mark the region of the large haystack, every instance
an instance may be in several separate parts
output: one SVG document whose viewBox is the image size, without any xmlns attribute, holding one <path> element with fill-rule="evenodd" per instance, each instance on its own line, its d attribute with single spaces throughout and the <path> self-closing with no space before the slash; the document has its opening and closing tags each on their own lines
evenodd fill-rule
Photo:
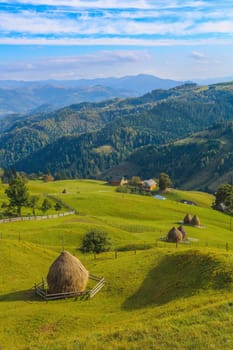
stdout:
<svg viewBox="0 0 233 350">
<path fill-rule="evenodd" d="M 184 229 L 183 225 L 180 225 L 178 228 L 178 229 L 182 234 L 183 240 L 187 238 L 187 234 L 185 230 Z"/>
<path fill-rule="evenodd" d="M 193 217 L 189 214 L 185 214 L 187 215 L 185 216 L 183 222 L 185 224 L 189 224 L 187 225 L 191 224 L 192 218 Z"/>
<path fill-rule="evenodd" d="M 200 226 L 200 220 L 198 216 L 196 215 L 194 215 L 191 221 L 191 225 L 196 226 Z"/>
<path fill-rule="evenodd" d="M 173 242 L 175 243 L 181 241 L 183 238 L 182 233 L 175 227 L 173 227 L 168 233 L 167 237 L 167 241 L 169 242 Z"/>
<path fill-rule="evenodd" d="M 79 291 L 85 291 L 88 280 L 88 276 L 89 276 L 88 272 L 79 260 L 68 252 L 67 251 L 63 251 L 58 258 L 54 261 L 49 270 L 47 277 L 47 281 L 49 289 L 49 294 L 57 293 L 61 293 Z"/>
</svg>

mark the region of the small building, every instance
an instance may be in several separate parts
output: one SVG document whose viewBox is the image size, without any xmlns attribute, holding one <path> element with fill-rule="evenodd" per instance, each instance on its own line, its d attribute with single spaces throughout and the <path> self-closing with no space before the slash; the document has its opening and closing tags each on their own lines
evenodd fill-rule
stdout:
<svg viewBox="0 0 233 350">
<path fill-rule="evenodd" d="M 197 206 L 197 203 L 194 202 L 190 200 L 183 199 L 179 201 L 182 202 L 180 203 L 191 205 Z"/>
<path fill-rule="evenodd" d="M 146 190 L 151 191 L 155 190 L 157 186 L 157 183 L 152 179 L 148 179 L 150 180 L 144 180 L 142 183 L 142 188 Z"/>
<path fill-rule="evenodd" d="M 109 182 L 110 185 L 115 186 L 122 186 L 128 183 L 128 180 L 124 178 L 126 177 L 113 177 Z"/>
<path fill-rule="evenodd" d="M 219 203 L 216 207 L 215 205 L 215 209 L 219 210 L 220 211 L 225 213 L 226 211 L 227 213 L 228 208 L 225 204 L 221 202 L 222 203 Z"/>
</svg>

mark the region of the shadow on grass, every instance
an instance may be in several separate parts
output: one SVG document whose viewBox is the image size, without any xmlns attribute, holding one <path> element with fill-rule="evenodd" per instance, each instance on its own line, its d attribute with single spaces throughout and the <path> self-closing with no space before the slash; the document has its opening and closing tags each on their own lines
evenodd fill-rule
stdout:
<svg viewBox="0 0 233 350">
<path fill-rule="evenodd" d="M 34 290 L 35 289 L 29 289 L 27 290 L 17 291 L 5 294 L 0 295 L 0 302 L 7 301 L 24 301 L 28 302 L 35 301 L 45 301 L 36 296 Z"/>
<path fill-rule="evenodd" d="M 233 280 L 232 271 L 221 261 L 208 254 L 203 254 L 198 251 L 193 251 L 177 253 L 164 257 L 157 266 L 152 269 L 145 278 L 142 284 L 138 290 L 126 300 L 122 306 L 126 310 L 139 309 L 150 305 L 159 306 L 177 299 L 189 297 L 197 293 L 201 290 L 213 289 L 218 290 L 232 288 L 232 284 Z"/>
</svg>

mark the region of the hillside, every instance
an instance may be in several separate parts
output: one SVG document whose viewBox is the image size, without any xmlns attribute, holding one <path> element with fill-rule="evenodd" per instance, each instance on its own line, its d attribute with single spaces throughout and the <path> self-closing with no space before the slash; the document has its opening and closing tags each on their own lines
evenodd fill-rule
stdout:
<svg viewBox="0 0 233 350">
<path fill-rule="evenodd" d="M 106 115 L 111 116 L 103 128 L 93 133 L 87 133 L 80 136 L 64 137 L 47 146 L 16 164 L 17 169 L 28 172 L 49 171 L 54 174 L 57 178 L 72 177 L 86 178 L 113 175 L 114 167 L 129 157 L 132 152 L 146 145 L 153 145 L 148 149 L 155 149 L 160 145 L 181 139 L 195 132 L 211 126 L 219 120 L 231 120 L 233 113 L 233 92 L 231 84 L 201 88 L 191 84 L 165 91 L 158 90 L 136 99 L 115 101 L 114 107 L 105 103 L 105 114 L 101 108 L 99 112 L 93 105 L 88 106 L 86 113 L 93 108 L 97 116 Z M 149 155 L 144 157 L 143 150 L 139 150 L 135 157 L 129 158 L 132 171 L 137 171 L 141 176 L 146 177 L 156 176 L 162 167 L 156 163 L 156 167 L 147 166 L 147 162 L 143 163 L 146 157 L 149 162 Z M 171 174 L 175 181 L 178 176 L 179 170 L 174 174 L 175 169 Z M 167 171 L 176 166 L 169 161 Z M 126 169 L 122 175 L 131 175 L 131 171 Z M 106 108 L 110 108 L 107 115 Z M 192 145 L 186 150 L 192 149 Z M 108 170 L 113 167 L 113 171 Z M 144 172 L 143 167 L 147 169 Z"/>
<path fill-rule="evenodd" d="M 138 175 L 143 178 L 154 177 L 159 177 L 160 172 L 165 172 L 169 174 L 173 181 L 173 186 L 176 186 L 188 189 L 198 189 L 210 191 L 215 191 L 221 183 L 232 183 L 233 175 L 233 122 L 216 123 L 214 126 L 204 131 L 182 140 L 159 147 L 153 145 L 144 147 L 134 153 L 123 163 L 105 173 L 105 176 L 111 176 L 114 172 L 115 175 L 124 174 L 129 177 L 133 175 Z"/>
<path fill-rule="evenodd" d="M 232 251 L 233 247 L 232 233 L 229 229 L 229 217 L 210 208 L 213 197 L 205 193 L 174 191 L 166 201 L 160 201 L 150 197 L 117 193 L 115 187 L 107 186 L 104 182 L 87 180 L 77 181 L 68 180 L 46 183 L 31 180 L 28 184 L 31 194 L 44 195 L 48 193 L 55 195 L 76 209 L 80 214 L 51 220 L 14 222 L 1 224 L 0 262 L 1 266 L 0 287 L 0 343 L 4 350 L 12 350 L 17 342 L 17 350 L 66 350 L 81 349 L 85 350 L 124 349 L 147 349 L 152 350 L 179 349 L 219 349 L 228 350 L 233 346 L 232 337 L 232 301 L 233 279 L 232 269 L 233 261 Z M 34 296 L 33 284 L 46 277 L 49 267 L 59 254 L 62 247 L 62 239 L 66 249 L 77 256 L 91 273 L 105 277 L 107 285 L 91 300 L 70 299 L 45 302 Z M 108 233 L 112 242 L 112 251 L 100 254 L 93 260 L 93 254 L 82 254 L 78 249 L 85 233 L 94 226 Z M 173 244 L 160 241 L 159 238 L 184 217 L 187 211 L 200 217 L 202 228 L 186 227 L 188 236 L 193 239 L 190 244 Z M 189 206 L 178 201 L 187 197 L 197 202 L 198 206 Z M 0 185 L 0 203 L 5 200 L 4 186 Z M 65 195 L 61 193 L 64 188 L 68 191 Z M 114 249 L 118 249 L 118 254 L 116 259 Z M 229 251 L 226 251 L 226 241 L 229 245 Z"/>
</svg>

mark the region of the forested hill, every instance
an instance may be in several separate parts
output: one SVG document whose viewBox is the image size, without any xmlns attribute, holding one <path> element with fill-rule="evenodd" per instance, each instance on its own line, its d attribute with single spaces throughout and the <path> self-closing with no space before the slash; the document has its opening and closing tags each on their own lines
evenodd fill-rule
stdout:
<svg viewBox="0 0 233 350">
<path fill-rule="evenodd" d="M 99 176 L 109 168 L 117 165 L 128 157 L 133 152 L 139 148 L 148 145 L 160 145 L 180 139 L 211 126 L 217 121 L 232 120 L 233 112 L 233 84 L 229 83 L 203 87 L 190 84 L 168 90 L 156 90 L 139 98 L 129 99 L 117 99 L 94 104 L 86 103 L 69 107 L 50 114 L 41 114 L 33 116 L 15 124 L 7 133 L 3 133 L 0 138 L 0 161 L 2 166 L 7 166 L 16 162 L 17 169 L 29 172 L 50 171 L 58 177 L 94 177 Z"/>
<path fill-rule="evenodd" d="M 103 128 L 108 123 L 122 115 L 126 115 L 130 113 L 134 113 L 135 106 L 118 106 L 121 100 L 117 99 L 99 103 L 83 103 L 67 107 L 54 112 L 37 114 L 15 121 L 9 126 L 7 131 L 0 133 L 0 166 L 6 167 L 12 165 L 17 161 L 29 156 L 45 146 L 54 142 L 58 139 L 66 135 L 79 135 Z M 143 107 L 136 109 L 138 110 L 147 108 L 144 104 Z"/>
<path fill-rule="evenodd" d="M 207 130 L 196 134 L 191 137 L 176 142 L 161 146 L 152 145 L 144 147 L 133 153 L 125 162 L 114 169 L 109 171 L 105 176 L 109 176 L 114 173 L 120 175 L 124 169 L 124 174 L 128 176 L 137 175 L 143 178 L 158 177 L 161 172 L 165 172 L 169 174 L 173 180 L 173 185 L 188 189 L 200 189 L 206 191 L 214 191 L 222 183 L 233 183 L 233 122 L 224 122 L 222 123 L 217 123 Z"/>
<path fill-rule="evenodd" d="M 147 145 L 154 145 L 155 149 L 160 145 L 183 138 L 192 133 L 210 126 L 219 119 L 230 119 L 233 114 L 233 106 L 230 96 L 226 93 L 222 99 L 218 97 L 217 102 L 212 97 L 223 92 L 211 88 L 212 100 L 207 94 L 208 90 L 202 90 L 190 86 L 183 89 L 185 94 L 181 95 L 182 88 L 175 89 L 176 97 L 173 96 L 166 99 L 149 109 L 142 110 L 138 113 L 126 114 L 122 117 L 115 118 L 99 131 L 92 133 L 84 134 L 78 137 L 65 137 L 48 146 L 17 164 L 17 168 L 28 172 L 48 171 L 58 177 L 93 177 L 100 176 L 110 168 L 115 166 L 126 159 L 135 150 Z M 144 177 L 156 176 L 161 166 L 155 169 L 148 167 L 149 161 L 147 157 L 147 153 L 142 148 L 136 155 L 134 159 L 134 163 L 137 167 L 140 175 Z M 170 170 L 169 165 L 174 158 L 173 154 L 166 169 Z M 191 91 L 192 100 L 186 100 Z M 148 100 L 153 94 L 142 97 Z M 144 164 L 139 163 L 145 159 L 147 159 Z M 199 99 L 194 94 L 201 94 Z M 148 169 L 148 172 L 140 169 L 144 168 Z M 128 175 L 126 169 L 123 175 Z M 122 100 L 121 105 L 127 102 Z M 158 92 L 153 93 L 158 97 Z M 173 162 L 172 168 L 176 166 Z M 131 168 L 135 170 L 135 165 Z"/>
</svg>

